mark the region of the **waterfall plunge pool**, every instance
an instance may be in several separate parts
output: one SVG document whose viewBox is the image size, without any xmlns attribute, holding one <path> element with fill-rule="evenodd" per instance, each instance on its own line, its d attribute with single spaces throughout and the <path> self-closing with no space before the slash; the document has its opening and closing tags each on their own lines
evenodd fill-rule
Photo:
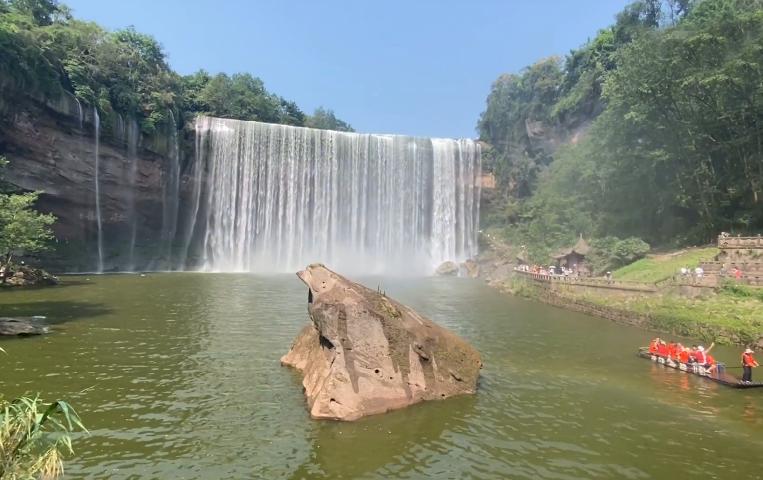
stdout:
<svg viewBox="0 0 763 480">
<path fill-rule="evenodd" d="M 75 456 L 67 462 L 67 477 L 101 479 L 156 478 L 210 479 L 215 478 L 528 478 L 539 479 L 616 478 L 635 479 L 704 476 L 708 478 L 754 478 L 760 474 L 759 451 L 763 444 L 763 397 L 755 392 L 737 392 L 636 358 L 633 350 L 648 341 L 650 333 L 500 294 L 477 281 L 455 278 L 360 278 L 369 288 L 381 287 L 390 295 L 459 334 L 481 351 L 485 365 L 477 395 L 422 404 L 349 424 L 310 420 L 304 402 L 299 374 L 278 364 L 300 328 L 307 322 L 305 286 L 293 275 L 206 274 L 179 273 L 64 277 L 62 287 L 0 292 L 0 315 L 46 315 L 55 332 L 47 336 L 0 342 L 4 350 L 0 390 L 6 398 L 38 390 L 45 399 L 66 399 L 74 405 L 91 433 L 74 438 Z M 733 364 L 737 351 L 719 349 L 717 357 Z"/>
</svg>

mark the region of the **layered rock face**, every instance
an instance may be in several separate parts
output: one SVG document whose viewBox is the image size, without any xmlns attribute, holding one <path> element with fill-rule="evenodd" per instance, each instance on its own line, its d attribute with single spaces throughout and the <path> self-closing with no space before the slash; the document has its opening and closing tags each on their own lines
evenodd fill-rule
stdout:
<svg viewBox="0 0 763 480">
<path fill-rule="evenodd" d="M 168 268 L 161 263 L 164 245 L 173 239 L 163 238 L 166 205 L 168 200 L 168 173 L 170 169 L 167 154 L 159 153 L 168 139 L 157 136 L 149 138 L 141 135 L 135 123 L 130 140 L 125 132 L 130 121 L 114 115 L 100 119 L 99 143 L 95 137 L 95 119 L 92 107 L 77 104 L 73 97 L 64 96 L 60 100 L 20 99 L 13 114 L 4 120 L 0 133 L 0 153 L 10 161 L 4 173 L 5 180 L 22 190 L 42 192 L 37 206 L 41 211 L 52 213 L 58 218 L 53 227 L 57 242 L 53 258 L 45 258 L 45 267 L 58 271 L 92 271 L 96 269 L 98 258 L 97 250 L 98 232 L 96 204 L 96 150 L 98 154 L 101 228 L 105 269 L 114 270 Z"/>
<path fill-rule="evenodd" d="M 348 280 L 317 263 L 297 274 L 308 287 L 308 309 L 312 322 L 301 331 L 290 350 L 281 360 L 282 364 L 300 369 L 304 375 L 303 384 L 311 417 L 324 419 L 351 420 L 400 408 L 425 400 L 441 399 L 460 394 L 475 393 L 481 364 L 480 353 L 459 337 L 385 295 Z"/>
</svg>

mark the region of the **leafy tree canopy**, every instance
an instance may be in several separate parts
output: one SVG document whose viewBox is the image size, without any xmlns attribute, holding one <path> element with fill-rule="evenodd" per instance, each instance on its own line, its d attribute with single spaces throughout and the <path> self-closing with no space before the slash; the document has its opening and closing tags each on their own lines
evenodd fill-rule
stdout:
<svg viewBox="0 0 763 480">
<path fill-rule="evenodd" d="M 170 112 L 178 120 L 201 113 L 245 120 L 255 120 L 304 126 L 308 118 L 296 104 L 268 91 L 260 79 L 247 73 L 211 75 L 203 70 L 183 78 L 171 69 L 161 45 L 151 36 L 138 32 L 132 27 L 110 32 L 91 22 L 85 22 L 72 18 L 68 8 L 54 0 L 0 0 L 0 113 L 12 106 L 17 95 L 28 93 L 56 98 L 69 91 L 79 99 L 107 114 L 114 112 L 134 117 L 139 121 L 144 133 L 150 134 L 162 126 L 175 127 L 169 122 Z"/>
<path fill-rule="evenodd" d="M 551 88 L 546 96 L 522 89 L 536 79 L 537 65 L 517 75 L 502 76 L 494 85 L 479 124 L 482 139 L 492 144 L 487 154 L 503 184 L 503 202 L 491 202 L 496 206 L 484 218 L 505 230 L 507 237 L 532 246 L 538 258 L 557 247 L 571 244 L 579 233 L 602 241 L 606 251 L 614 249 L 606 238 L 638 238 L 660 246 L 695 244 L 711 241 L 719 231 L 759 233 L 763 226 L 763 4 L 760 0 L 643 1 L 633 3 L 618 16 L 615 26 L 600 31 L 594 39 L 568 56 L 558 76 L 547 75 L 546 79 L 558 79 L 556 94 Z M 555 132 L 562 147 L 543 148 L 543 134 L 533 138 L 533 120 L 543 120 L 535 132 Z"/>
<path fill-rule="evenodd" d="M 349 132 L 355 132 L 351 125 L 337 118 L 332 110 L 321 107 L 318 107 L 311 116 L 307 117 L 305 122 L 305 126 L 313 128 Z"/>
</svg>

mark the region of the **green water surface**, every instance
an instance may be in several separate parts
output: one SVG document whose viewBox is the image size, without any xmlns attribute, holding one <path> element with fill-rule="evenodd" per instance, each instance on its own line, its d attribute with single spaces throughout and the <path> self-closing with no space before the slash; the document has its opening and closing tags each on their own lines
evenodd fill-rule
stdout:
<svg viewBox="0 0 763 480">
<path fill-rule="evenodd" d="M 91 434 L 75 437 L 76 455 L 67 462 L 67 478 L 118 479 L 482 478 L 573 479 L 763 478 L 763 390 L 738 391 L 650 363 L 633 355 L 637 347 L 647 343 L 651 333 L 503 295 L 474 280 L 438 278 L 404 279 L 363 279 L 370 288 L 380 286 L 390 295 L 466 338 L 482 353 L 484 364 L 478 395 L 428 403 L 351 423 L 310 420 L 306 410 L 299 375 L 278 363 L 306 321 L 306 289 L 294 275 L 270 276 L 219 274 L 154 274 L 68 277 L 59 288 L 0 292 L 0 316 L 43 315 L 54 328 L 48 336 L 0 341 L 7 354 L 0 356 L 0 392 L 7 398 L 27 392 L 39 392 L 47 399 L 66 399 L 76 407 Z M 717 349 L 717 358 L 737 364 L 738 349 Z"/>
</svg>

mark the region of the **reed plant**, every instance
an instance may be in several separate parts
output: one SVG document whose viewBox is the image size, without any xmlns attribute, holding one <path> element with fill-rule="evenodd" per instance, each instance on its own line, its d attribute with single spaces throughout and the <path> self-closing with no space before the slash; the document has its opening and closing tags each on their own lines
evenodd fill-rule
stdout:
<svg viewBox="0 0 763 480">
<path fill-rule="evenodd" d="M 0 399 L 0 480 L 51 480 L 59 478 L 63 475 L 63 456 L 73 453 L 70 434 L 76 430 L 86 431 L 77 414 L 67 402 L 59 401 L 47 404 L 37 396 L 32 397 L 20 397 L 9 401 Z"/>
</svg>

